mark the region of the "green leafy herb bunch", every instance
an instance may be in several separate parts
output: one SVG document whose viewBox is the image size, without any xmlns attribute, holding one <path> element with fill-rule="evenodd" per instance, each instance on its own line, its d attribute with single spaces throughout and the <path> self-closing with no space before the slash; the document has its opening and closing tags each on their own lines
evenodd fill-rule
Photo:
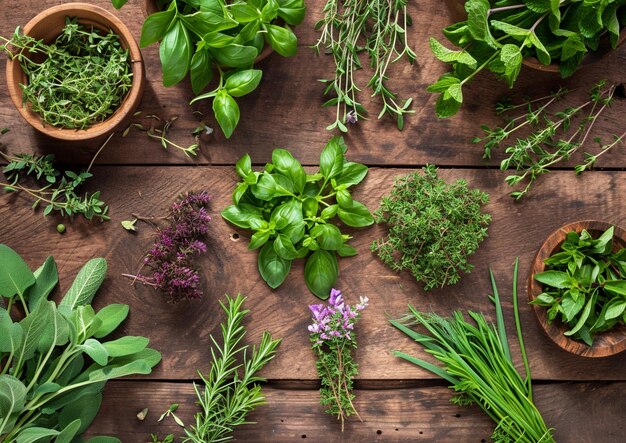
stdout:
<svg viewBox="0 0 626 443">
<path fill-rule="evenodd" d="M 242 343 L 247 331 L 242 323 L 249 310 L 241 309 L 246 298 L 239 295 L 234 299 L 226 295 L 226 303 L 219 302 L 228 318 L 221 325 L 222 337 L 221 344 L 211 335 L 213 346 L 211 350 L 211 369 L 207 375 L 198 372 L 204 386 L 194 385 L 200 411 L 195 416 L 195 424 L 185 428 L 186 437 L 182 442 L 207 443 L 229 441 L 236 426 L 251 423 L 246 421 L 247 414 L 265 402 L 260 383 L 266 380 L 256 374 L 273 359 L 281 340 L 276 340 L 267 332 L 263 333 L 259 344 L 250 350 L 248 345 Z"/>
<path fill-rule="evenodd" d="M 490 324 L 482 313 L 469 312 L 470 323 L 459 310 L 448 318 L 432 313 L 421 313 L 411 306 L 406 317 L 399 320 L 391 320 L 391 324 L 421 346 L 441 364 L 437 365 L 396 350 L 395 355 L 448 381 L 457 395 L 451 398 L 453 403 L 462 405 L 477 404 L 497 424 L 492 436 L 493 443 L 554 443 L 553 430 L 548 428 L 533 401 L 531 374 L 523 339 L 518 309 L 517 288 L 518 264 L 516 259 L 513 277 L 513 310 L 525 377 L 516 369 L 507 337 L 502 308 L 493 273 L 490 272 L 493 294 L 490 298 L 496 308 L 496 325 Z M 424 333 L 415 331 L 412 326 L 422 326 Z"/>
<path fill-rule="evenodd" d="M 592 346 L 595 335 L 609 330 L 620 324 L 626 324 L 626 248 L 614 249 L 614 227 L 610 227 L 596 239 L 586 230 L 569 232 L 559 250 L 544 261 L 550 269 L 534 275 L 534 279 L 543 284 L 543 291 L 531 303 L 547 308 L 547 315 L 549 323 L 559 318 L 561 322 L 569 328 L 564 334 Z"/>
<path fill-rule="evenodd" d="M 452 71 L 445 74 L 427 88 L 429 92 L 440 94 L 436 106 L 437 116 L 444 118 L 456 114 L 463 102 L 463 87 L 480 71 L 487 68 L 512 87 L 521 71 L 523 60 L 528 57 L 535 57 L 543 66 L 558 62 L 561 77 L 569 77 L 574 73 L 587 53 L 598 50 L 601 44 L 601 37 L 606 33 L 613 49 L 618 44 L 620 31 L 626 23 L 626 4 L 621 0 L 590 1 L 586 0 L 466 0 L 465 7 L 468 14 L 467 20 L 449 26 L 443 30 L 445 37 L 459 50 L 450 50 L 434 38 L 430 40 L 431 49 L 438 59 L 451 65 Z"/>
<path fill-rule="evenodd" d="M 391 193 L 383 198 L 379 208 L 375 213 L 377 223 L 384 223 L 388 228 L 387 236 L 372 243 L 371 248 L 386 265 L 397 271 L 408 270 L 416 280 L 423 282 L 425 290 L 456 283 L 460 280 L 462 272 L 470 272 L 473 267 L 468 261 L 468 257 L 476 251 L 479 245 L 486 236 L 491 216 L 481 212 L 481 207 L 488 202 L 489 195 L 477 189 L 469 189 L 465 180 L 459 180 L 452 184 L 448 184 L 437 176 L 437 167 L 428 164 L 421 173 L 417 172 L 396 179 Z"/>
<path fill-rule="evenodd" d="M 354 328 L 363 311 L 368 305 L 367 297 L 361 297 L 359 303 L 354 306 L 347 305 L 340 290 L 331 289 L 328 307 L 321 304 L 310 305 L 313 323 L 308 326 L 312 348 L 315 353 L 317 370 L 321 378 L 320 403 L 327 407 L 326 412 L 336 416 L 341 422 L 343 432 L 345 419 L 351 415 L 358 415 L 353 403 L 353 379 L 358 373 L 358 367 L 352 356 L 352 350 L 357 347 L 356 336 Z"/>
<path fill-rule="evenodd" d="M 19 26 L 10 40 L 0 37 L 6 43 L 0 47 L 10 58 L 18 61 L 28 80 L 22 87 L 24 105 L 28 103 L 34 113 L 38 113 L 44 122 L 52 126 L 73 129 L 85 129 L 110 117 L 118 108 L 132 86 L 132 70 L 130 66 L 128 51 L 121 46 L 119 36 L 112 31 L 105 34 L 94 28 L 79 24 L 76 18 L 66 17 L 66 25 L 53 44 L 47 44 L 26 35 L 21 35 Z M 34 55 L 43 57 L 43 61 L 36 61 Z"/>
<path fill-rule="evenodd" d="M 47 298 L 58 282 L 57 268 L 53 258 L 49 257 L 34 273 L 17 253 L 7 246 L 0 244 L 0 443 L 46 441 L 65 442 L 78 441 L 95 417 L 100 407 L 104 386 L 108 380 L 135 374 L 148 374 L 161 359 L 161 354 L 147 347 L 149 339 L 138 336 L 123 336 L 114 340 L 105 340 L 124 320 L 130 311 L 127 305 L 117 304 L 108 305 L 96 312 L 90 304 L 105 277 L 107 266 L 103 258 L 92 259 L 85 264 L 58 305 Z M 120 443 L 116 437 L 95 437 L 93 443 Z"/>
<path fill-rule="evenodd" d="M 266 43 L 281 56 L 290 57 L 297 53 L 297 39 L 290 27 L 302 23 L 306 10 L 304 0 L 170 0 L 156 2 L 163 10 L 149 16 L 143 24 L 140 42 L 141 48 L 160 41 L 159 51 L 163 76 L 163 85 L 170 86 L 177 84 L 189 74 L 193 91 L 197 96 L 192 102 L 209 98 L 213 99 L 212 110 L 226 138 L 230 138 L 240 119 L 240 110 L 235 98 L 249 94 L 257 88 L 262 76 L 262 70 L 251 68 Z M 212 91 L 201 93 L 209 84 L 217 71 L 218 84 Z M 127 0 L 112 0 L 113 5 L 118 8 L 124 5 Z"/>
<path fill-rule="evenodd" d="M 412 64 L 417 56 L 408 44 L 409 28 L 412 22 L 407 12 L 407 0 L 362 1 L 358 0 L 327 0 L 323 10 L 324 16 L 316 25 L 316 29 L 320 29 L 321 34 L 314 48 L 318 54 L 323 51 L 332 55 L 335 65 L 333 78 L 321 80 L 326 86 L 323 94 L 332 96 L 322 106 L 335 107 L 335 121 L 325 129 L 330 130 L 337 128 L 342 132 L 347 132 L 349 126 L 366 117 L 367 111 L 359 101 L 362 87 L 357 80 L 357 72 L 363 68 L 362 57 L 365 53 L 370 60 L 371 76 L 366 86 L 370 88 L 373 96 L 380 97 L 382 104 L 378 118 L 388 115 L 396 120 L 398 129 L 403 130 L 405 114 L 411 114 L 412 98 L 400 99 L 387 82 L 391 76 L 389 69 L 393 63 L 404 58 Z"/>
<path fill-rule="evenodd" d="M 306 284 L 310 291 L 319 298 L 326 299 L 339 274 L 338 256 L 354 256 L 358 252 L 346 242 L 351 238 L 331 222 L 336 215 L 348 227 L 365 227 L 374 224 L 374 218 L 365 205 L 353 199 L 349 188 L 360 183 L 367 176 L 368 169 L 365 165 L 347 161 L 344 156 L 347 149 L 342 137 L 333 137 L 321 152 L 319 171 L 313 174 L 307 174 L 302 166 L 286 149 L 274 149 L 271 160 L 261 172 L 252 171 L 251 158 L 247 154 L 236 163 L 236 172 L 242 180 L 236 187 L 233 196 L 233 204 L 222 211 L 221 216 L 235 226 L 254 231 L 248 246 L 249 250 L 260 249 L 258 256 L 258 268 L 262 277 L 270 287 L 276 288 L 280 286 L 290 271 L 293 259 L 307 258 L 304 271 Z"/>
</svg>

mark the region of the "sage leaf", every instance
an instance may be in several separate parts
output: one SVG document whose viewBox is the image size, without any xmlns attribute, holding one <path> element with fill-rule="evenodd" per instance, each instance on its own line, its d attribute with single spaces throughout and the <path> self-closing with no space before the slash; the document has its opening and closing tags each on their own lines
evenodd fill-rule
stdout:
<svg viewBox="0 0 626 443">
<path fill-rule="evenodd" d="M 59 304 L 59 307 L 67 307 L 72 310 L 79 306 L 85 305 L 91 302 L 97 291 L 101 285 L 105 277 L 107 270 L 107 264 L 105 258 L 96 258 L 88 261 L 80 270 L 70 288 Z"/>
<path fill-rule="evenodd" d="M 97 340 L 89 338 L 82 345 L 78 345 L 77 348 L 82 350 L 98 364 L 105 367 L 108 362 L 109 354 L 106 347 Z"/>
<path fill-rule="evenodd" d="M 0 417 L 6 418 L 13 414 L 18 414 L 24 409 L 27 390 L 26 386 L 18 379 L 12 375 L 2 374 L 0 377 Z"/>
<path fill-rule="evenodd" d="M 31 286 L 28 292 L 28 301 L 29 309 L 34 309 L 40 300 L 46 300 L 50 293 L 58 283 L 58 273 L 56 264 L 53 257 L 49 256 L 41 267 L 34 272 L 35 284 Z"/>
<path fill-rule="evenodd" d="M 103 343 L 102 345 L 110 357 L 120 357 L 135 354 L 145 349 L 149 342 L 148 338 L 140 336 L 126 336 L 116 340 Z"/>
<path fill-rule="evenodd" d="M 122 304 L 112 304 L 103 308 L 97 312 L 96 317 L 102 321 L 99 327 L 94 333 L 94 338 L 101 338 L 107 336 L 117 328 L 126 318 L 129 312 L 129 306 Z"/>
<path fill-rule="evenodd" d="M 24 294 L 26 290 L 35 283 L 35 277 L 28 266 L 16 252 L 4 244 L 0 244 L 0 295 L 9 298 L 17 294 Z"/>
<path fill-rule="evenodd" d="M 51 429 L 40 427 L 33 427 L 22 430 L 16 438 L 15 443 L 33 443 L 39 441 L 43 439 L 47 439 L 47 437 L 51 437 L 59 435 L 59 431 Z"/>
</svg>

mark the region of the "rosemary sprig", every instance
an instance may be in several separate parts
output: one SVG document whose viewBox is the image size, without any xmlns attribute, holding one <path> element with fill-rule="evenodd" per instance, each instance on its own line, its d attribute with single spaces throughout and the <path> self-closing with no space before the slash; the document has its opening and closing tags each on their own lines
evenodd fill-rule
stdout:
<svg viewBox="0 0 626 443">
<path fill-rule="evenodd" d="M 599 118 L 613 104 L 617 85 L 606 85 L 606 81 L 602 80 L 593 86 L 588 100 L 575 106 L 571 106 L 553 113 L 548 108 L 567 94 L 568 90 L 560 89 L 555 93 L 539 99 L 527 102 L 521 105 L 511 105 L 507 102 L 498 104 L 496 111 L 502 113 L 522 108 L 527 111 L 515 117 L 509 117 L 506 124 L 502 127 L 491 128 L 485 125 L 480 125 L 485 134 L 483 138 L 476 137 L 471 142 L 484 144 L 484 158 L 490 158 L 492 150 L 507 142 L 511 136 L 515 134 L 515 142 L 504 149 L 507 156 L 500 163 L 500 170 L 514 169 L 515 173 L 506 177 L 505 181 L 509 186 L 524 185 L 521 189 L 510 194 L 514 199 L 519 199 L 528 194 L 535 181 L 558 163 L 568 160 L 583 146 L 587 143 Z M 579 174 L 592 167 L 599 157 L 609 151 L 625 138 L 626 132 L 620 136 L 614 136 L 614 142 L 603 145 L 599 137 L 594 138 L 600 146 L 600 152 L 596 154 L 586 153 L 584 163 L 577 165 L 574 170 Z M 524 136 L 519 133 L 522 129 L 526 130 L 530 129 L 530 133 Z"/>
<path fill-rule="evenodd" d="M 262 394 L 260 382 L 265 380 L 255 374 L 272 359 L 281 340 L 273 340 L 269 333 L 264 332 L 257 347 L 253 347 L 250 353 L 248 345 L 241 345 L 247 329 L 241 324 L 245 316 L 250 311 L 241 309 L 245 298 L 239 295 L 234 299 L 228 296 L 225 303 L 219 303 L 227 315 L 226 322 L 221 324 L 223 346 L 211 335 L 211 339 L 214 345 L 211 350 L 212 364 L 208 375 L 199 374 L 204 385 L 203 389 L 194 384 L 201 411 L 195 415 L 195 424 L 185 429 L 187 437 L 182 442 L 204 443 L 231 440 L 234 427 L 247 423 L 245 419 L 248 412 L 265 403 L 265 398 Z"/>
<path fill-rule="evenodd" d="M 94 124 L 106 120 L 118 108 L 132 84 L 132 72 L 130 67 L 128 51 L 121 47 L 118 35 L 111 31 L 105 34 L 95 29 L 78 24 L 77 19 L 67 17 L 64 29 L 53 44 L 48 45 L 27 35 L 21 35 L 18 27 L 10 40 L 0 37 L 5 43 L 0 48 L 6 52 L 11 59 L 17 60 L 28 78 L 27 84 L 22 86 L 24 103 L 28 102 L 34 112 L 40 114 L 44 122 L 53 126 L 68 128 L 85 129 Z M 46 58 L 41 62 L 36 62 L 31 58 L 33 54 L 42 54 Z"/>
<path fill-rule="evenodd" d="M 401 100 L 387 85 L 389 66 L 405 56 L 411 64 L 416 59 L 416 55 L 408 44 L 407 28 L 412 22 L 407 13 L 407 0 L 375 0 L 371 1 L 349 0 L 328 0 L 323 10 L 325 16 L 316 25 L 316 29 L 321 29 L 321 34 L 314 48 L 318 54 L 323 51 L 331 53 L 335 63 L 334 78 L 321 80 L 326 86 L 324 95 L 331 94 L 337 95 L 325 102 L 323 106 L 336 106 L 335 122 L 328 126 L 328 131 L 337 128 L 343 132 L 347 132 L 347 123 L 355 123 L 368 113 L 358 99 L 361 89 L 355 80 L 355 72 L 363 67 L 359 55 L 365 51 L 370 59 L 372 74 L 367 86 L 371 89 L 373 97 L 378 95 L 383 103 L 378 118 L 388 115 L 396 119 L 398 128 L 404 129 L 404 115 L 415 112 L 410 109 L 412 99 Z"/>
<path fill-rule="evenodd" d="M 0 186 L 8 192 L 23 192 L 33 198 L 32 208 L 36 209 L 39 205 L 45 205 L 42 215 L 46 216 L 55 211 L 64 216 L 82 215 L 89 220 L 94 218 L 104 221 L 109 220 L 108 207 L 100 198 L 100 191 L 92 193 L 85 193 L 82 197 L 75 191 L 93 176 L 90 171 L 95 159 L 110 140 L 112 134 L 99 149 L 92 159 L 87 169 L 78 173 L 71 171 L 59 171 L 54 164 L 54 155 L 50 154 L 42 156 L 25 153 L 10 155 L 0 151 L 0 156 L 8 162 L 3 171 L 7 181 L 0 180 Z M 28 176 L 37 183 L 46 181 L 41 186 L 29 187 L 22 183 Z"/>
</svg>

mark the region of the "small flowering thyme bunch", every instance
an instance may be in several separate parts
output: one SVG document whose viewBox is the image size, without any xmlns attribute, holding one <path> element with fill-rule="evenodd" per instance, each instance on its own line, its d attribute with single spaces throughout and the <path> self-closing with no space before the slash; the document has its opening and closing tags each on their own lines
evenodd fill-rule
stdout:
<svg viewBox="0 0 626 443">
<path fill-rule="evenodd" d="M 355 414 L 360 418 L 352 402 L 355 396 L 352 392 L 353 379 L 358 373 L 357 364 L 352 360 L 351 350 L 357 347 L 354 325 L 367 305 L 368 301 L 367 297 L 361 297 L 359 303 L 353 307 L 346 304 L 340 291 L 332 288 L 328 306 L 321 304 L 314 304 L 309 306 L 313 316 L 313 324 L 308 326 L 311 336 L 312 349 L 316 353 L 317 361 L 317 369 L 321 379 L 320 403 L 327 407 L 326 412 L 337 416 L 341 421 L 343 433 L 345 417 Z"/>
<path fill-rule="evenodd" d="M 200 279 L 198 269 L 193 266 L 192 258 L 207 251 L 207 246 L 203 239 L 208 231 L 208 224 L 211 219 L 206 207 L 210 199 L 206 191 L 188 193 L 180 197 L 178 201 L 174 202 L 166 219 L 170 222 L 169 226 L 163 229 L 157 228 L 156 237 L 153 247 L 149 250 L 144 259 L 144 265 L 149 267 L 153 272 L 149 275 L 136 275 L 130 276 L 143 283 L 159 289 L 174 303 L 182 299 L 194 299 L 201 298 L 202 292 L 199 287 Z"/>
</svg>

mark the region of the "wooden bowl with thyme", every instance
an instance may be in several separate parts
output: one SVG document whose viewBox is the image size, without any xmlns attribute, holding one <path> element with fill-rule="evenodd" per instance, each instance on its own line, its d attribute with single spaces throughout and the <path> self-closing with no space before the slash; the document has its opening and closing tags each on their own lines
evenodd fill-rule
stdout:
<svg viewBox="0 0 626 443">
<path fill-rule="evenodd" d="M 86 3 L 65 3 L 45 10 L 30 20 L 19 34 L 15 34 L 7 47 L 11 52 L 6 66 L 7 83 L 11 99 L 24 119 L 37 130 L 52 138 L 69 141 L 81 141 L 94 139 L 109 134 L 122 124 L 136 109 L 141 99 L 145 83 L 145 70 L 139 46 L 126 26 L 114 15 L 102 8 Z M 66 88 L 75 81 L 72 72 L 82 72 L 86 87 Z M 39 98 L 43 93 L 47 94 L 45 104 L 33 102 L 33 97 Z M 62 46 L 62 53 L 51 52 Z M 62 84 L 63 88 L 54 88 L 55 83 Z M 49 81 L 53 74 L 58 74 L 54 81 Z M 50 54 L 59 55 L 56 62 Z M 26 92 L 30 84 L 33 92 Z M 67 83 L 57 78 L 67 78 Z"/>
<path fill-rule="evenodd" d="M 609 223 L 598 221 L 580 221 L 565 225 L 549 235 L 539 249 L 532 263 L 527 288 L 529 301 L 540 324 L 546 333 L 558 346 L 567 351 L 585 357 L 607 357 L 626 350 L 626 326 L 624 321 L 626 302 L 626 231 Z"/>
</svg>

